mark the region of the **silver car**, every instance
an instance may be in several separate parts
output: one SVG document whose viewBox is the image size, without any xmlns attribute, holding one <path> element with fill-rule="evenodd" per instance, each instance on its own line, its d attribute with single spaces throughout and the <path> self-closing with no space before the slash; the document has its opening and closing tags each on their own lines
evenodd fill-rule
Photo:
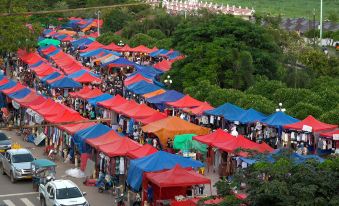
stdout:
<svg viewBox="0 0 339 206">
<path fill-rule="evenodd" d="M 9 137 L 5 134 L 1 132 L 0 133 L 0 153 L 3 153 L 10 149 L 11 149 L 12 142 Z"/>
</svg>

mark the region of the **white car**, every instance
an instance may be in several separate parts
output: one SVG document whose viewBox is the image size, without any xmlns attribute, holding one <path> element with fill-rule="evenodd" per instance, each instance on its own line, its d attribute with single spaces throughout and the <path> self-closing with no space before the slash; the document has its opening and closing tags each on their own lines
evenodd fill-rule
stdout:
<svg viewBox="0 0 339 206">
<path fill-rule="evenodd" d="M 45 185 L 40 184 L 39 189 L 40 202 L 41 206 L 89 206 L 89 205 L 88 201 L 83 196 L 87 194 L 86 193 L 82 193 L 75 183 L 74 183 L 70 180 L 56 180 L 49 182 Z"/>
</svg>

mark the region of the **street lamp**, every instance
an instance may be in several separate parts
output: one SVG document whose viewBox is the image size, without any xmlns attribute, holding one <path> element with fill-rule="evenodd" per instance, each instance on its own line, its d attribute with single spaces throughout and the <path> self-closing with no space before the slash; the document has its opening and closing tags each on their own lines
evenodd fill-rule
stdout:
<svg viewBox="0 0 339 206">
<path fill-rule="evenodd" d="M 100 35 L 100 22 L 99 24 L 100 20 L 100 16 L 101 12 L 99 9 L 97 12 L 94 13 L 97 15 L 98 20 L 97 24 L 97 28 L 98 38 Z"/>
<path fill-rule="evenodd" d="M 286 109 L 282 107 L 282 103 L 279 103 L 278 105 L 278 109 L 277 107 L 276 112 L 280 112 L 278 111 L 285 112 L 286 110 Z"/>
<path fill-rule="evenodd" d="M 124 46 L 124 44 L 121 39 L 118 44 L 118 46 L 121 46 L 119 47 Z"/>
<path fill-rule="evenodd" d="M 172 80 L 170 77 L 170 75 L 168 75 L 166 79 L 164 81 L 165 84 L 169 86 L 171 85 L 173 81 Z"/>
</svg>

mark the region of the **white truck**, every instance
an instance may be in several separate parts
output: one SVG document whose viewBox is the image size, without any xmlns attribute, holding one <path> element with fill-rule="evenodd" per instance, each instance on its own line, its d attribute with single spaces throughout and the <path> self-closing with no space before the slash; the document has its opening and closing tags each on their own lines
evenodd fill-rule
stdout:
<svg viewBox="0 0 339 206">
<path fill-rule="evenodd" d="M 48 182 L 46 185 L 40 184 L 39 188 L 39 192 L 40 202 L 41 206 L 89 206 L 89 205 L 88 201 L 84 198 L 85 192 L 82 193 L 75 183 L 74 183 L 70 180 L 53 180 L 55 181 Z"/>
<path fill-rule="evenodd" d="M 30 151 L 26 149 L 10 149 L 5 152 L 4 155 L 0 154 L 0 171 L 3 175 L 7 174 L 10 178 L 11 182 L 14 183 L 18 180 L 21 179 L 28 179 L 32 178 L 32 176 L 31 163 L 34 159 Z"/>
</svg>

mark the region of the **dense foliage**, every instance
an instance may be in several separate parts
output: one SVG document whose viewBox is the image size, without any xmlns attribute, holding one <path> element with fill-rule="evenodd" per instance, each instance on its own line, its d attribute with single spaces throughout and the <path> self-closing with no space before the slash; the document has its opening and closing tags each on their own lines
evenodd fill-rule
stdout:
<svg viewBox="0 0 339 206">
<path fill-rule="evenodd" d="M 229 183 L 225 181 L 220 181 L 216 184 L 218 193 L 223 196 L 229 195 L 231 187 L 241 188 L 240 185 L 246 185 L 242 190 L 248 194 L 249 194 L 247 201 L 250 205 L 271 206 L 300 205 L 334 206 L 339 204 L 339 195 L 337 191 L 339 187 L 339 158 L 328 159 L 322 163 L 311 161 L 301 164 L 296 164 L 289 158 L 288 151 L 287 152 L 275 157 L 276 161 L 275 163 L 260 162 L 253 165 L 248 168 L 237 173 L 234 178 L 233 182 Z"/>
</svg>

